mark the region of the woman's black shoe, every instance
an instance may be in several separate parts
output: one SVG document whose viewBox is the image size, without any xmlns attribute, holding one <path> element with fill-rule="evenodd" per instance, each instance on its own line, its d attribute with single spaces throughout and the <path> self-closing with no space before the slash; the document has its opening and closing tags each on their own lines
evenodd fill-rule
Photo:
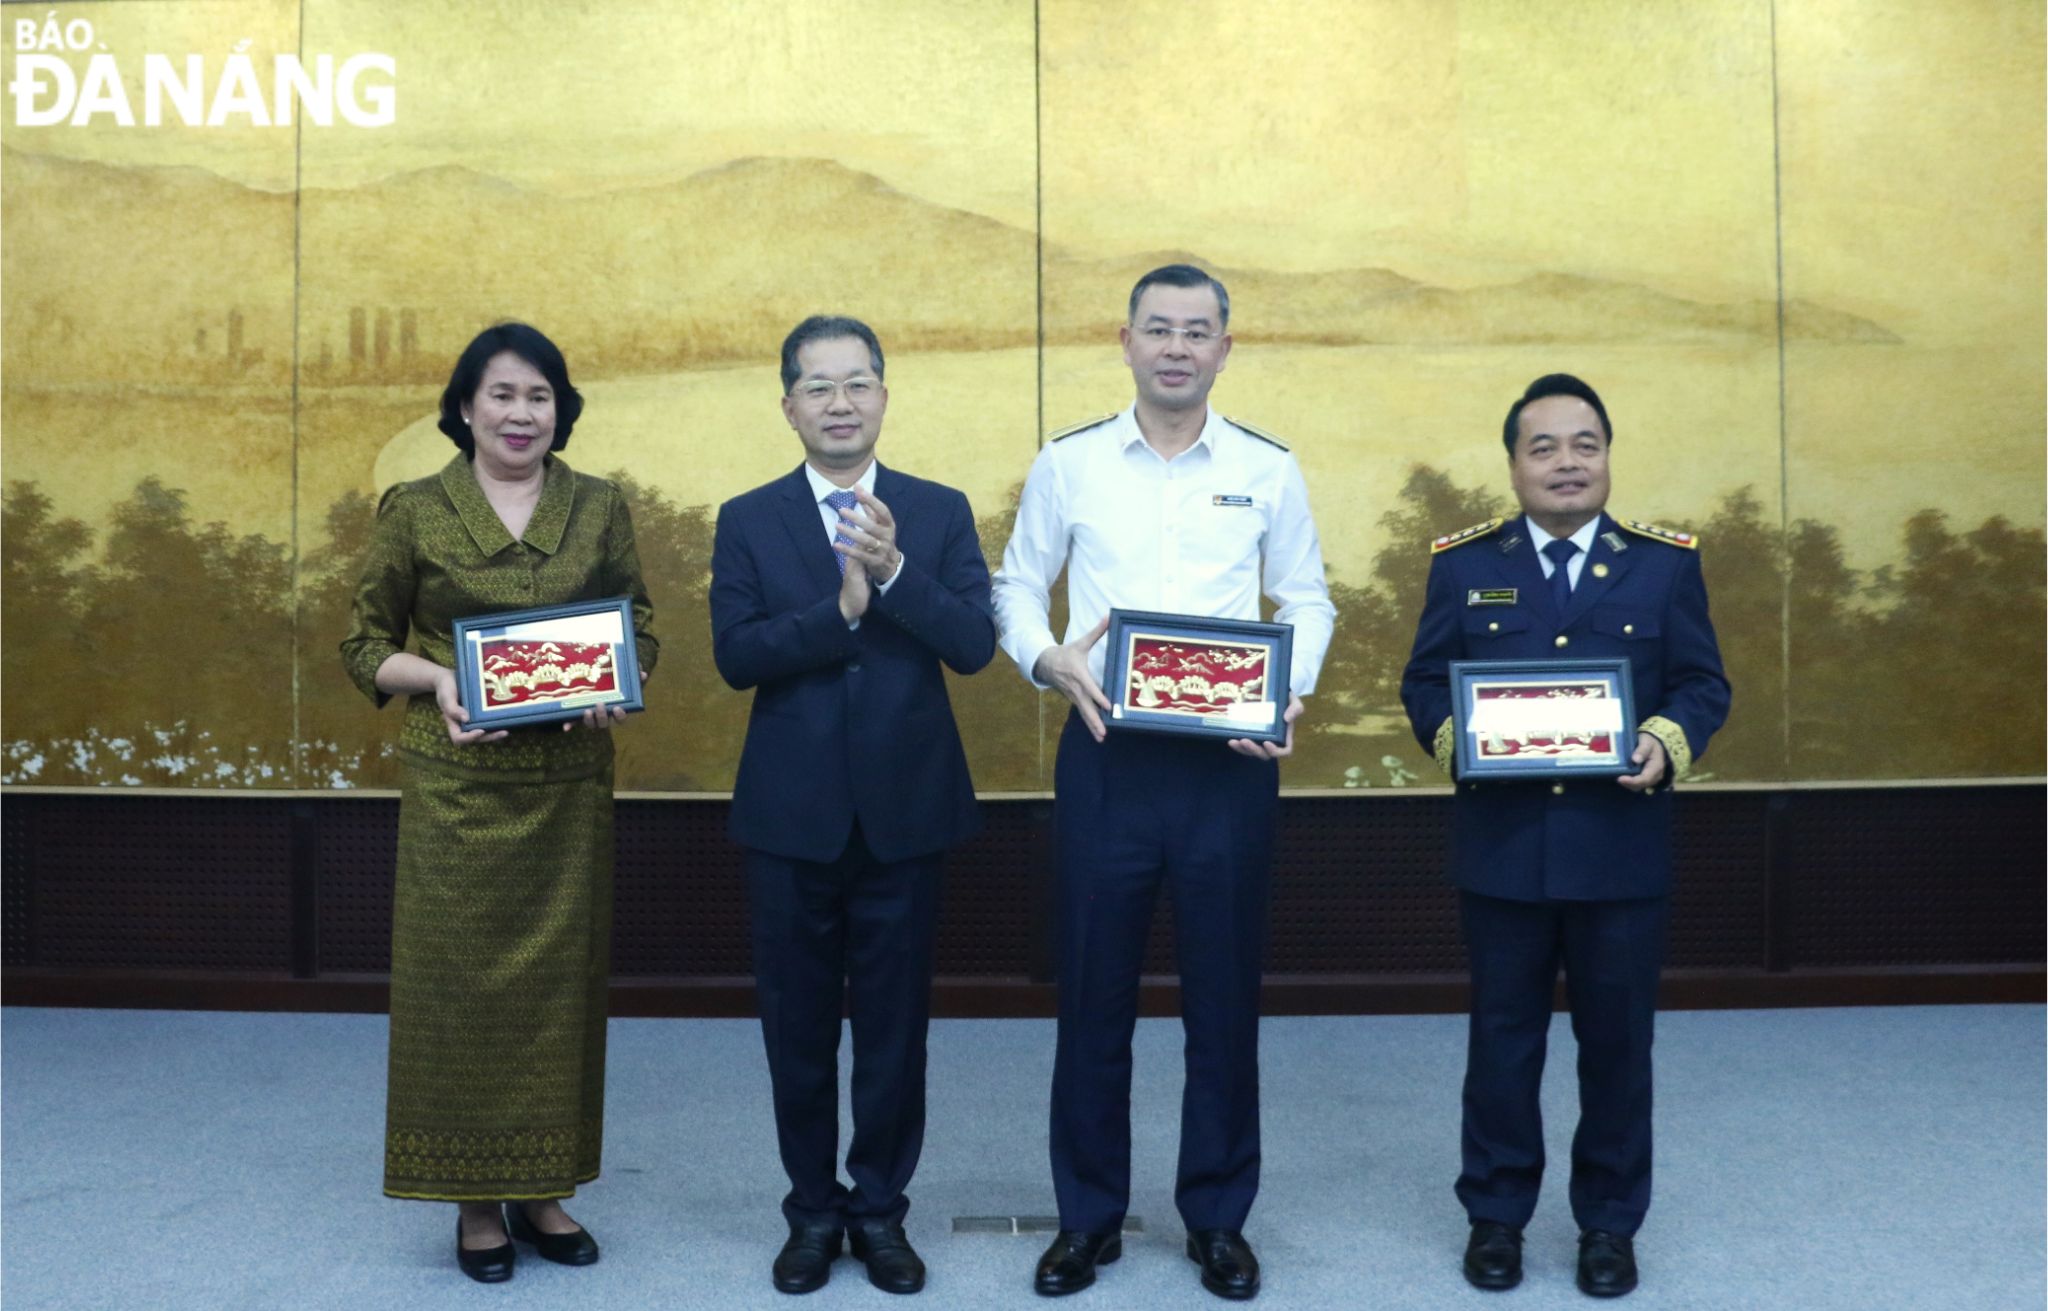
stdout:
<svg viewBox="0 0 2048 1311">
<path fill-rule="evenodd" d="M 555 1263 L 573 1266 L 589 1265 L 599 1261 L 600 1247 L 586 1229 L 564 1234 L 551 1234 L 540 1231 L 529 1221 L 522 1204 L 514 1202 L 506 1205 L 508 1231 L 514 1239 L 533 1246 L 540 1257 Z"/>
<path fill-rule="evenodd" d="M 458 1215 L 457 1255 L 459 1268 L 469 1277 L 479 1282 L 490 1283 L 509 1281 L 514 1275 L 516 1253 L 515 1249 L 510 1239 L 498 1246 L 486 1249 L 470 1249 L 463 1246 L 461 1221 Z"/>
</svg>

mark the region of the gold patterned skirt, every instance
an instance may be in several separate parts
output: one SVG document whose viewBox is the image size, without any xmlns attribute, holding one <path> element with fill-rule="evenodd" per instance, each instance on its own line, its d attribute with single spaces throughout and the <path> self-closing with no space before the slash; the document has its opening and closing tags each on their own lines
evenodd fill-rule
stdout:
<svg viewBox="0 0 2048 1311">
<path fill-rule="evenodd" d="M 400 813 L 391 977 L 389 1074 L 384 1192 L 390 1196 L 451 1201 L 566 1197 L 600 1173 L 612 893 L 612 770 L 565 782 L 499 781 L 453 775 L 406 762 Z"/>
</svg>

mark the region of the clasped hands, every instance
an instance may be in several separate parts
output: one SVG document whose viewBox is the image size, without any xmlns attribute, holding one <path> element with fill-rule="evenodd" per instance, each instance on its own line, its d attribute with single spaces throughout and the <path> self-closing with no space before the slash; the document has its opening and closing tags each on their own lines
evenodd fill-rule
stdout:
<svg viewBox="0 0 2048 1311">
<path fill-rule="evenodd" d="M 840 613 L 850 625 L 864 616 L 876 586 L 890 582 L 904 563 L 902 552 L 895 546 L 896 524 L 887 506 L 866 490 L 851 488 L 861 508 L 839 510 L 840 533 L 851 542 L 833 542 L 833 549 L 844 558 L 846 564 L 838 599 Z"/>
<path fill-rule="evenodd" d="M 1048 647 L 1037 659 L 1033 672 L 1038 682 L 1054 687 L 1076 707 L 1084 724 L 1095 740 L 1101 742 L 1107 737 L 1102 715 L 1111 709 L 1111 703 L 1089 669 L 1088 654 L 1105 635 L 1110 621 L 1106 615 L 1087 635 L 1072 642 Z M 1277 760 L 1290 755 L 1294 748 L 1294 724 L 1305 709 L 1299 696 L 1291 694 L 1283 718 L 1288 730 L 1284 745 L 1246 739 L 1229 739 L 1228 748 L 1252 759 Z"/>
</svg>

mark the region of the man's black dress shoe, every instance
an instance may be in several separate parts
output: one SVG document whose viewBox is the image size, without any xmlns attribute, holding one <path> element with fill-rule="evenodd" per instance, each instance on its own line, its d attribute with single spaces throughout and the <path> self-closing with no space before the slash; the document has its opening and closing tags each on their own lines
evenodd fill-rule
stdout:
<svg viewBox="0 0 2048 1311">
<path fill-rule="evenodd" d="M 1256 1295 L 1260 1286 L 1260 1273 L 1257 1259 L 1239 1231 L 1223 1229 L 1191 1230 L 1187 1240 L 1187 1255 L 1201 1266 L 1201 1282 L 1204 1288 L 1220 1297 L 1233 1300 L 1249 1299 Z"/>
<path fill-rule="evenodd" d="M 1094 1234 L 1078 1231 L 1061 1230 L 1048 1247 L 1037 1265 L 1034 1283 L 1035 1292 L 1044 1296 L 1062 1296 L 1082 1290 L 1095 1282 L 1097 1265 L 1113 1263 L 1121 1256 L 1121 1232 Z"/>
<path fill-rule="evenodd" d="M 870 1283 L 889 1293 L 910 1294 L 919 1292 L 924 1286 L 926 1272 L 924 1264 L 911 1246 L 901 1224 L 880 1220 L 862 1220 L 848 1226 L 848 1237 L 852 1255 L 865 1264 Z"/>
<path fill-rule="evenodd" d="M 459 1268 L 469 1277 L 479 1282 L 490 1283 L 503 1282 L 512 1278 L 515 1270 L 516 1252 L 510 1239 L 498 1246 L 485 1249 L 472 1249 L 463 1247 L 461 1222 L 458 1216 L 457 1256 Z"/>
<path fill-rule="evenodd" d="M 824 1286 L 829 1278 L 831 1264 L 841 1251 L 841 1228 L 835 1223 L 792 1224 L 790 1234 L 772 1266 L 773 1284 L 778 1291 L 794 1294 L 808 1293 Z"/>
<path fill-rule="evenodd" d="M 573 1266 L 591 1265 L 598 1261 L 600 1254 L 599 1246 L 591 1235 L 581 1228 L 571 1233 L 555 1234 L 540 1231 L 530 1222 L 521 1203 L 513 1202 L 506 1205 L 507 1229 L 513 1239 L 533 1246 L 540 1257 L 552 1262 Z"/>
<path fill-rule="evenodd" d="M 1588 1229 L 1581 1232 L 1576 1284 L 1582 1292 L 1595 1297 L 1619 1297 L 1635 1289 L 1639 1280 L 1630 1237 L 1602 1230 Z"/>
<path fill-rule="evenodd" d="M 1464 1274 L 1470 1284 L 1479 1289 L 1496 1291 L 1510 1289 L 1519 1284 L 1523 1275 L 1522 1256 L 1523 1235 L 1521 1229 L 1494 1221 L 1478 1220 L 1472 1222 L 1470 1236 L 1464 1258 Z"/>
</svg>

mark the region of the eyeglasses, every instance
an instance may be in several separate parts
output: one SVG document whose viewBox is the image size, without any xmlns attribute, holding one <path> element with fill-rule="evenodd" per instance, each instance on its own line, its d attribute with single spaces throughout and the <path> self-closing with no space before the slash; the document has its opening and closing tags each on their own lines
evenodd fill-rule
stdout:
<svg viewBox="0 0 2048 1311">
<path fill-rule="evenodd" d="M 1179 335 L 1189 347 L 1202 347 L 1217 339 L 1220 334 L 1204 327 L 1169 327 L 1164 325 L 1152 324 L 1134 330 L 1149 343 L 1164 346 L 1172 337 Z"/>
<path fill-rule="evenodd" d="M 805 403 L 814 406 L 825 406 L 838 393 L 843 393 L 848 401 L 858 406 L 881 395 L 884 386 L 878 378 L 862 375 L 835 382 L 823 379 L 813 379 L 798 384 L 792 390 L 792 394 Z"/>
</svg>

